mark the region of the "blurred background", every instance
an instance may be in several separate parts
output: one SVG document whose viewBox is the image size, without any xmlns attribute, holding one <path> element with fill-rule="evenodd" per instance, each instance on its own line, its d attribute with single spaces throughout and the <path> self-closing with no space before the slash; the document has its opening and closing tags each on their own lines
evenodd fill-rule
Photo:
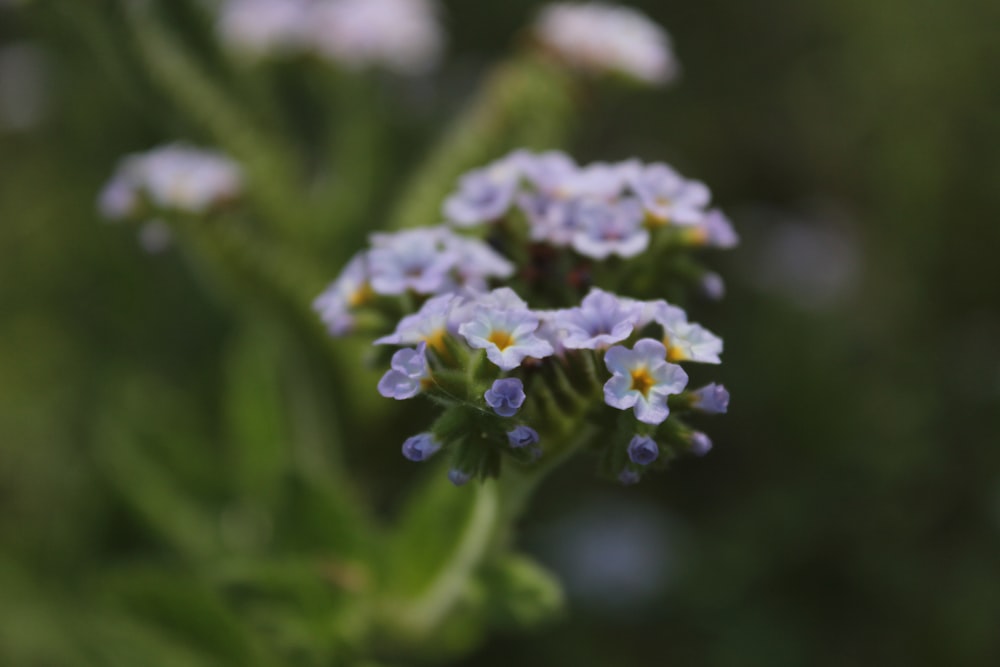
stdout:
<svg viewBox="0 0 1000 667">
<path fill-rule="evenodd" d="M 708 183 L 744 239 L 739 249 L 707 258 L 727 283 L 724 301 L 692 303 L 692 316 L 726 339 L 724 363 L 713 376 L 733 393 L 730 413 L 709 423 L 715 450 L 627 490 L 594 478 L 591 461 L 576 461 L 553 474 L 522 523 L 517 542 L 564 582 L 569 602 L 563 615 L 531 633 L 495 633 L 460 664 L 693 665 L 997 665 L 1000 661 L 1000 229 L 1000 6 L 994 0 L 779 0 L 679 2 L 634 2 L 671 33 L 684 75 L 663 91 L 613 91 L 589 103 L 570 150 L 581 160 L 660 159 Z M 181 252 L 146 253 L 131 230 L 101 223 L 94 199 L 121 155 L 178 138 L 210 141 L 160 97 L 140 71 L 114 2 L 102 2 L 103 23 L 67 2 L 0 3 L 0 664 L 17 665 L 101 664 L 77 651 L 81 617 L 106 618 L 102 638 L 148 636 L 151 645 L 185 665 L 185 652 L 211 643 L 198 630 L 197 594 L 129 596 L 123 617 L 105 611 L 117 603 L 115 584 L 95 572 L 143 566 L 149 590 L 167 569 L 178 592 L 190 578 L 129 500 L 128 479 L 162 495 L 161 480 L 181 470 L 189 488 L 206 502 L 223 497 L 215 476 L 227 462 L 222 433 L 238 404 L 220 398 L 232 372 L 233 312 Z M 444 2 L 449 51 L 436 75 L 380 97 L 398 142 L 358 239 L 377 227 L 393 193 L 493 63 L 505 56 L 541 3 Z M 408 481 L 413 470 L 359 418 L 348 459 L 378 508 L 392 505 L 389 490 Z M 241 514 L 218 519 L 239 545 L 254 518 Z M 205 664 L 254 664 L 219 649 Z M 194 4 L 178 3 L 171 20 L 182 30 Z M 157 453 L 137 461 L 115 437 Z M 354 248 L 330 254 L 331 279 Z M 195 519 L 178 512 L 169 517 L 181 535 Z M 208 50 L 202 34 L 192 32 L 189 48 Z M 287 531 L 323 530 L 304 521 Z"/>
</svg>

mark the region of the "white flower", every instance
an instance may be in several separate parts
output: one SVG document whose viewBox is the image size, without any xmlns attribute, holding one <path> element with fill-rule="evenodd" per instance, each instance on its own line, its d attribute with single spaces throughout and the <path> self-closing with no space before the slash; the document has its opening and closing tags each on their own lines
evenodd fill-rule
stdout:
<svg viewBox="0 0 1000 667">
<path fill-rule="evenodd" d="M 648 83 L 661 84 L 673 78 L 677 69 L 669 38 L 663 30 L 641 13 L 630 8 L 597 2 L 589 3 L 557 3 L 544 7 L 535 25 L 535 33 L 544 46 L 572 66 L 595 72 L 617 72 Z"/>
<path fill-rule="evenodd" d="M 243 188 L 243 178 L 239 166 L 225 155 L 215 151 L 199 149 L 181 144 L 170 144 L 146 152 L 127 156 L 121 160 L 114 174 L 101 193 L 99 203 L 102 214 L 112 219 L 120 219 L 133 215 L 142 197 L 146 197 L 156 208 L 199 214 L 238 196 Z"/>
<path fill-rule="evenodd" d="M 444 38 L 437 17 L 437 4 L 428 0 L 328 0 L 316 4 L 308 19 L 307 40 L 313 49 L 337 63 L 352 69 L 359 69 L 371 66 L 381 66 L 401 74 L 417 74 L 425 72 L 434 67 L 440 59 Z"/>
<path fill-rule="evenodd" d="M 301 49 L 309 21 L 309 10 L 312 4 L 307 0 L 228 0 L 220 7 L 217 23 L 217 30 L 223 43 L 242 54 L 258 57 L 275 54 L 296 52 Z"/>
<path fill-rule="evenodd" d="M 615 346 L 609 349 L 605 356 L 605 363 L 612 376 L 604 386 L 605 403 L 622 410 L 633 408 L 637 419 L 645 423 L 656 424 L 662 423 L 669 415 L 667 401 L 668 395 L 681 393 L 688 383 L 688 376 L 681 367 L 666 361 L 666 348 L 658 341 L 646 338 L 639 340 L 631 350 L 621 346 Z"/>
<path fill-rule="evenodd" d="M 723 340 L 700 325 L 688 322 L 685 310 L 661 301 L 658 305 L 654 320 L 663 327 L 664 334 L 663 343 L 667 350 L 667 359 L 673 362 L 688 361 L 717 364 L 721 363 L 720 355 L 723 350 Z"/>
</svg>

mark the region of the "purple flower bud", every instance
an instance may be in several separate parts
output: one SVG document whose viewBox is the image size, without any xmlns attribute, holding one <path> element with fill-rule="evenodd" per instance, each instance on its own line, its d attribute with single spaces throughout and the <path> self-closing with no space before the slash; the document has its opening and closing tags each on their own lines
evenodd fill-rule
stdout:
<svg viewBox="0 0 1000 667">
<path fill-rule="evenodd" d="M 503 378 L 495 381 L 490 389 L 483 394 L 488 405 L 499 415 L 505 417 L 512 417 L 523 404 L 526 397 L 521 380 L 514 378 Z"/>
<path fill-rule="evenodd" d="M 655 441 L 651 438 L 647 436 L 635 435 L 632 439 L 628 447 L 628 455 L 631 461 L 636 464 L 645 466 L 655 461 L 659 455 L 659 449 Z"/>
<path fill-rule="evenodd" d="M 527 426 L 521 425 L 516 427 L 507 433 L 511 448 L 519 448 L 536 444 L 540 439 L 539 434 L 533 429 Z"/>
<path fill-rule="evenodd" d="M 727 413 L 730 398 L 730 394 L 724 386 L 714 383 L 712 383 L 693 392 L 693 407 L 698 410 L 707 414 L 723 414 Z"/>
<path fill-rule="evenodd" d="M 690 444 L 692 453 L 697 456 L 704 456 L 711 450 L 713 445 L 711 440 L 704 432 L 694 432 L 691 437 Z"/>
<path fill-rule="evenodd" d="M 472 475 L 469 473 L 456 468 L 449 470 L 448 478 L 451 483 L 457 487 L 463 486 L 471 480 Z"/>
<path fill-rule="evenodd" d="M 640 480 L 640 475 L 636 472 L 626 469 L 621 471 L 618 477 L 620 483 L 627 486 L 637 484 Z"/>
<path fill-rule="evenodd" d="M 725 295 L 725 284 L 723 279 L 719 274 L 712 272 L 708 272 L 702 276 L 699 286 L 702 294 L 707 298 L 714 301 L 720 301 Z"/>
<path fill-rule="evenodd" d="M 403 456 L 409 460 L 416 462 L 424 461 L 434 455 L 441 447 L 432 434 L 428 432 L 424 432 L 410 437 L 404 443 L 402 447 Z"/>
</svg>

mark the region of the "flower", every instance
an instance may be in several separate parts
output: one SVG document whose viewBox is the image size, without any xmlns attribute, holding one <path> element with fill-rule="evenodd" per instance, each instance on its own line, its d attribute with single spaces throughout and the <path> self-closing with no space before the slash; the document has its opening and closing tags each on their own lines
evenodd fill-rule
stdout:
<svg viewBox="0 0 1000 667">
<path fill-rule="evenodd" d="M 712 449 L 713 445 L 712 440 L 704 433 L 696 430 L 690 437 L 691 452 L 697 456 L 704 456 Z"/>
<path fill-rule="evenodd" d="M 523 425 L 519 425 L 507 433 L 509 443 L 511 447 L 516 449 L 537 444 L 540 440 L 539 434 L 533 428 Z"/>
<path fill-rule="evenodd" d="M 289 53 L 299 50 L 305 39 L 306 27 L 309 23 L 309 11 L 311 7 L 309 0 L 228 0 L 220 6 L 217 24 L 217 30 L 222 41 L 232 49 L 246 55 L 259 57 L 271 54 Z"/>
<path fill-rule="evenodd" d="M 523 404 L 526 397 L 521 380 L 516 378 L 503 378 L 495 380 L 491 387 L 484 394 L 485 402 L 499 415 L 505 417 L 512 417 Z"/>
<path fill-rule="evenodd" d="M 630 442 L 628 449 L 628 455 L 631 461 L 636 464 L 645 466 L 655 461 L 659 455 L 659 449 L 655 441 L 651 438 L 647 436 L 635 435 Z"/>
<path fill-rule="evenodd" d="M 375 340 L 374 345 L 388 344 L 401 345 L 417 344 L 423 342 L 439 352 L 445 349 L 444 340 L 451 330 L 451 319 L 453 310 L 462 300 L 457 294 L 443 294 L 427 300 L 417 313 L 405 317 L 400 320 L 394 333 Z"/>
<path fill-rule="evenodd" d="M 654 320 L 663 327 L 664 334 L 663 343 L 667 350 L 667 359 L 672 362 L 688 361 L 717 364 L 721 362 L 720 355 L 723 350 L 723 340 L 700 325 L 687 322 L 687 314 L 682 309 L 660 301 Z"/>
<path fill-rule="evenodd" d="M 459 283 L 463 286 L 476 290 L 487 290 L 487 280 L 493 278 L 508 278 L 513 275 L 515 268 L 513 264 L 481 240 L 454 235 L 449 235 L 445 241 L 446 247 L 454 258 L 455 263 L 453 270 Z"/>
<path fill-rule="evenodd" d="M 471 319 L 460 324 L 458 331 L 472 348 L 486 350 L 487 358 L 503 370 L 508 371 L 518 367 L 525 357 L 543 358 L 554 354 L 553 345 L 534 334 L 540 323 L 538 316 L 525 307 L 517 305 L 520 300 L 512 290 L 501 288 L 473 306 Z"/>
<path fill-rule="evenodd" d="M 698 244 L 721 249 L 729 249 L 739 245 L 739 237 L 732 225 L 731 221 L 719 210 L 714 209 L 707 212 L 703 219 L 693 231 L 695 239 Z"/>
<path fill-rule="evenodd" d="M 368 279 L 364 254 L 358 254 L 350 260 L 341 273 L 313 302 L 313 308 L 320 316 L 332 336 L 344 336 L 354 327 L 355 319 L 351 311 L 368 300 L 372 294 Z"/>
<path fill-rule="evenodd" d="M 684 179 L 668 165 L 660 163 L 654 163 L 634 170 L 630 175 L 629 184 L 632 190 L 640 199 L 646 211 L 652 219 L 661 223 L 671 223 L 681 225 L 695 225 L 701 222 L 706 214 L 704 209 L 711 199 L 709 188 L 699 181 Z"/>
<path fill-rule="evenodd" d="M 422 294 L 435 294 L 448 289 L 452 286 L 450 273 L 456 262 L 456 256 L 447 246 L 448 236 L 443 228 L 429 227 L 407 230 L 390 234 L 378 233 L 371 236 L 372 248 L 368 254 L 371 286 L 377 294 L 398 295 L 410 290 Z"/>
<path fill-rule="evenodd" d="M 632 257 L 641 253 L 648 247 L 650 239 L 649 231 L 642 225 L 642 208 L 636 200 L 626 199 L 611 203 L 593 199 L 585 199 L 580 201 L 573 214 L 575 219 L 572 247 L 580 254 L 595 259 L 602 260 L 613 254 L 626 258 Z"/>
<path fill-rule="evenodd" d="M 451 483 L 457 487 L 463 486 L 471 480 L 472 475 L 469 473 L 453 467 L 448 473 L 448 478 Z"/>
<path fill-rule="evenodd" d="M 661 342 L 651 339 L 640 339 L 631 350 L 621 346 L 615 346 L 609 349 L 605 356 L 605 363 L 612 376 L 604 385 L 605 403 L 619 409 L 633 408 L 637 419 L 645 423 L 658 424 L 664 421 L 670 413 L 666 403 L 667 395 L 681 393 L 689 378 L 682 368 L 665 360 L 666 350 Z"/>
<path fill-rule="evenodd" d="M 522 155 L 519 151 L 480 169 L 470 171 L 460 178 L 458 191 L 445 200 L 443 211 L 445 218 L 459 226 L 471 226 L 496 220 L 505 215 L 511 206 L 518 187 L 521 173 L 520 166 Z"/>
<path fill-rule="evenodd" d="M 692 406 L 696 409 L 707 414 L 725 414 L 728 410 L 730 395 L 724 386 L 712 383 L 693 392 L 692 397 Z"/>
<path fill-rule="evenodd" d="M 158 147 L 146 152 L 127 156 L 121 160 L 112 177 L 102 191 L 99 204 L 102 214 L 112 219 L 123 219 L 133 214 L 141 198 L 146 197 L 156 208 L 200 215 L 238 196 L 243 186 L 243 178 L 239 165 L 219 152 L 191 147 L 184 144 L 177 143 Z"/>
<path fill-rule="evenodd" d="M 304 28 L 306 45 L 331 61 L 350 69 L 361 69 L 373 66 L 381 66 L 398 74 L 409 75 L 421 74 L 433 68 L 440 60 L 444 39 L 441 27 L 437 19 L 437 4 L 429 0 L 327 0 L 313 5 Z"/>
<path fill-rule="evenodd" d="M 583 4 L 577 3 L 557 3 L 544 7 L 535 25 L 535 33 L 540 42 L 555 55 L 572 66 L 596 73 L 615 72 L 652 84 L 663 84 L 675 76 L 677 68 L 667 34 L 643 14 L 633 9 L 597 2 Z"/>
<path fill-rule="evenodd" d="M 403 456 L 409 460 L 416 462 L 421 462 L 431 457 L 441 448 L 441 444 L 436 440 L 432 434 L 428 432 L 424 432 L 410 437 L 405 440 L 402 447 Z"/>
<path fill-rule="evenodd" d="M 412 398 L 420 392 L 430 377 L 430 373 L 425 354 L 427 342 L 421 342 L 416 349 L 407 348 L 396 351 L 391 360 L 391 367 L 379 382 L 378 391 L 383 397 L 401 400 Z"/>
<path fill-rule="evenodd" d="M 618 479 L 621 484 L 628 486 L 636 484 L 640 481 L 640 476 L 637 472 L 626 469 L 620 472 Z"/>
<path fill-rule="evenodd" d="M 603 348 L 626 339 L 632 334 L 640 315 L 640 308 L 635 301 L 620 299 L 613 294 L 594 287 L 583 300 L 580 307 L 559 311 L 556 324 L 564 330 L 562 345 L 569 349 L 594 349 Z"/>
</svg>

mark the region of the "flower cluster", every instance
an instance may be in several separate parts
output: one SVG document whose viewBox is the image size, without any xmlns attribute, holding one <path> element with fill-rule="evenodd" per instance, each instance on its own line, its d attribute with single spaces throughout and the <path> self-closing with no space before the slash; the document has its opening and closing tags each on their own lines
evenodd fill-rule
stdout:
<svg viewBox="0 0 1000 667">
<path fill-rule="evenodd" d="M 100 194 L 98 205 L 103 216 L 111 220 L 133 219 L 150 210 L 171 211 L 200 215 L 240 197 L 243 187 L 243 178 L 239 166 L 229 158 L 218 152 L 191 147 L 183 144 L 170 144 L 146 152 L 129 155 L 121 160 L 113 175 Z"/>
<path fill-rule="evenodd" d="M 464 176 L 443 209 L 451 224 L 372 235 L 370 248 L 357 255 L 314 304 L 332 335 L 368 330 L 383 331 L 374 344 L 397 347 L 377 388 L 381 395 L 401 401 L 421 396 L 443 408 L 429 429 L 404 441 L 403 456 L 418 462 L 447 451 L 451 464 L 450 478 L 455 484 L 498 474 L 504 458 L 528 466 L 548 453 L 558 454 L 584 425 L 591 431 L 604 473 L 625 483 L 636 482 L 645 470 L 663 466 L 681 452 L 706 453 L 712 443 L 684 422 L 687 414 L 722 414 L 728 409 L 728 392 L 717 383 L 691 390 L 686 363 L 719 364 L 723 340 L 689 319 L 683 309 L 664 300 L 627 297 L 578 281 L 579 262 L 612 257 L 630 258 L 654 247 L 653 234 L 673 232 L 688 240 L 707 236 L 691 233 L 722 221 L 735 243 L 735 236 L 722 214 L 709 208 L 710 195 L 703 183 L 685 180 L 665 165 L 644 165 L 636 161 L 580 167 L 562 153 L 531 154 L 519 151 Z M 550 263 L 543 281 L 536 280 L 539 247 L 564 250 L 572 261 Z M 609 214 L 622 221 L 616 234 L 594 232 Z M 566 290 L 545 289 L 543 283 L 561 284 Z M 627 281 L 618 287 L 633 291 Z"/>
<path fill-rule="evenodd" d="M 536 154 L 525 151 L 516 151 L 490 164 L 463 176 L 456 191 L 444 202 L 443 215 L 456 227 L 471 227 L 509 221 L 514 213 L 525 222 L 526 233 L 531 241 L 559 248 L 569 248 L 579 255 L 596 260 L 604 260 L 611 257 L 632 258 L 648 250 L 656 234 L 663 236 L 665 241 L 697 246 L 732 247 L 738 239 L 729 221 L 719 210 L 710 208 L 711 193 L 701 181 L 686 179 L 665 163 L 644 164 L 637 160 L 579 166 L 567 155 L 556 151 Z"/>
<path fill-rule="evenodd" d="M 444 39 L 437 17 L 437 4 L 431 0 L 227 0 L 219 10 L 218 31 L 222 40 L 235 51 L 255 57 L 312 54 L 349 69 L 379 66 L 401 74 L 416 74 L 424 72 L 436 65 L 441 55 Z"/>
<path fill-rule="evenodd" d="M 576 68 L 594 73 L 617 73 L 649 84 L 663 84 L 674 78 L 678 70 L 668 35 L 657 25 L 640 12 L 630 8 L 597 2 L 587 3 L 556 3 L 544 8 L 537 19 L 534 32 L 537 39 L 545 49 L 561 60 Z"/>
</svg>

